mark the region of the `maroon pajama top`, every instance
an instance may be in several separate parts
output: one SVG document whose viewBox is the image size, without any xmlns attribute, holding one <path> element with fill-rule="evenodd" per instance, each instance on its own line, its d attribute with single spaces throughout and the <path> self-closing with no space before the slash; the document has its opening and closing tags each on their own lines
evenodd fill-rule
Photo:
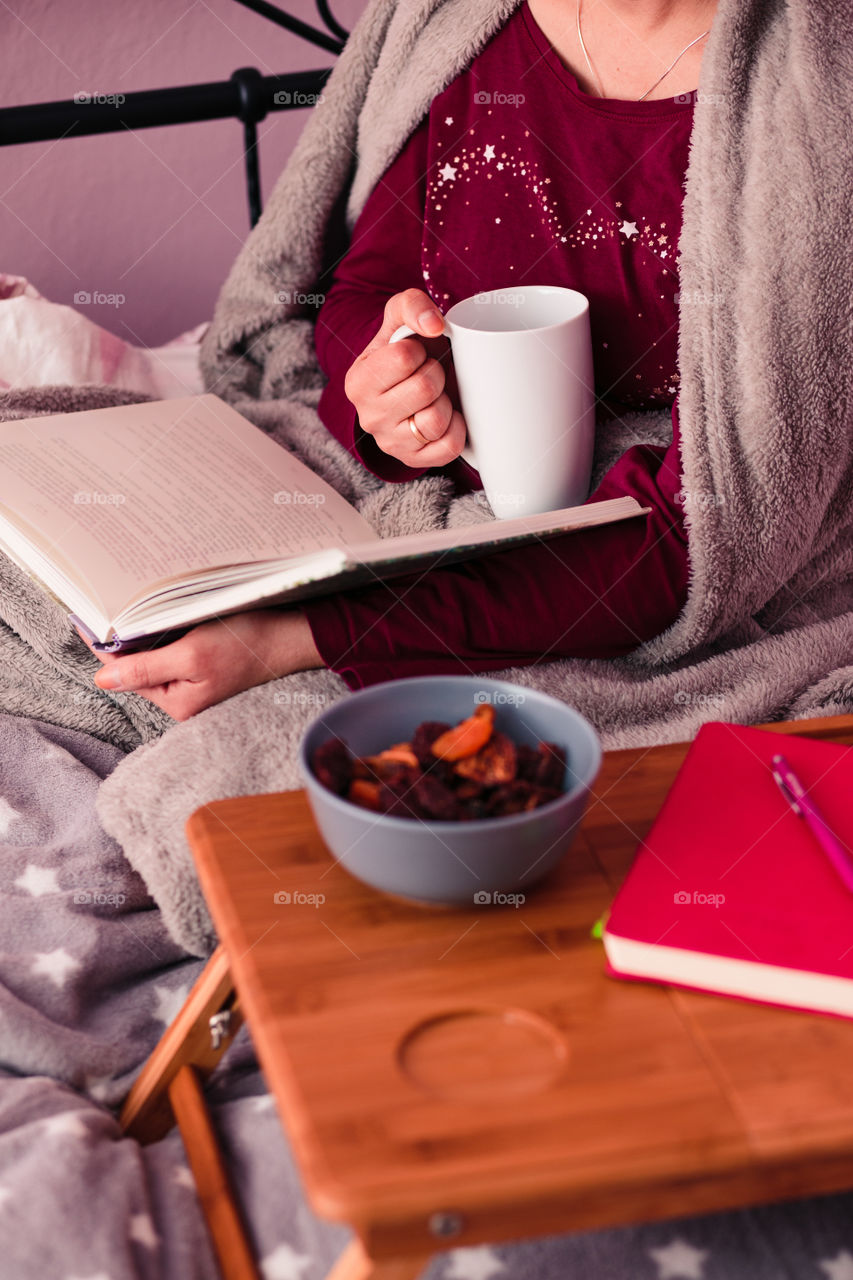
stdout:
<svg viewBox="0 0 853 1280">
<path fill-rule="evenodd" d="M 318 409 L 327 428 L 372 472 L 391 482 L 423 475 L 385 454 L 359 426 L 343 388 L 346 371 L 379 329 L 388 297 L 409 287 L 425 288 L 442 311 L 476 292 L 545 283 L 575 288 L 589 297 L 598 411 L 613 420 L 633 409 L 673 406 L 674 441 L 668 449 L 640 446 L 629 449 L 609 471 L 590 500 L 630 494 L 653 509 L 651 515 L 620 524 L 589 529 L 371 587 L 308 602 L 303 606 L 322 658 L 354 688 L 405 675 L 484 671 L 564 657 L 610 657 L 626 653 L 674 622 L 686 597 L 688 562 L 680 489 L 677 411 L 678 238 L 692 114 L 690 96 L 641 103 L 593 98 L 583 93 L 535 24 L 525 2 L 468 68 L 442 93 L 369 197 L 317 320 L 317 354 L 328 381 Z M 475 472 L 459 459 L 442 470 L 462 492 L 480 486 Z"/>
</svg>

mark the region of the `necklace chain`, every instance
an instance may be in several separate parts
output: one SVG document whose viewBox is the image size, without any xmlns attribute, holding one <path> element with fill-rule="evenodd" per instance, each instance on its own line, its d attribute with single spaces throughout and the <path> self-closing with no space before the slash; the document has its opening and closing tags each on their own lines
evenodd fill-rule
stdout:
<svg viewBox="0 0 853 1280">
<path fill-rule="evenodd" d="M 581 27 L 581 0 L 577 0 L 577 31 L 579 43 L 592 79 L 596 83 L 600 98 L 605 98 L 602 82 L 593 67 L 583 38 Z M 641 96 L 637 101 L 643 101 L 670 73 L 687 51 L 710 33 L 710 27 L 686 45 L 662 74 Z"/>
</svg>

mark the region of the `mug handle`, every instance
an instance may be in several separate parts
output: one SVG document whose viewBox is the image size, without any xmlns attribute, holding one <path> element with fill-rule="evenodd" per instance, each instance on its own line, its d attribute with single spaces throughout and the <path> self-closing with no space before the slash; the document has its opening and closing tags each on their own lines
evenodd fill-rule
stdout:
<svg viewBox="0 0 853 1280">
<path fill-rule="evenodd" d="M 389 344 L 398 342 L 407 337 L 412 337 L 421 338 L 424 336 L 419 334 L 407 325 L 400 325 L 392 334 L 389 339 Z M 478 466 L 474 457 L 473 451 L 470 444 L 466 444 L 459 456 L 465 460 L 469 465 L 479 472 Z M 451 338 L 446 321 L 444 321 L 444 336 Z"/>
</svg>

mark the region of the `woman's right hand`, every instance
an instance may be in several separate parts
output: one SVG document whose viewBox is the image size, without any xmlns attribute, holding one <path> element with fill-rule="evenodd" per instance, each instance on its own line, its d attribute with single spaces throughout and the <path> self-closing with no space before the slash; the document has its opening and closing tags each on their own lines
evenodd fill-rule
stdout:
<svg viewBox="0 0 853 1280">
<path fill-rule="evenodd" d="M 441 467 L 458 457 L 467 442 L 465 421 L 448 393 L 444 361 L 449 363 L 449 344 L 442 334 L 442 318 L 431 298 L 423 290 L 411 289 L 392 296 L 385 307 L 383 324 L 378 333 L 349 369 L 345 382 L 346 394 L 357 410 L 359 423 L 384 452 L 413 468 Z M 405 323 L 421 337 L 407 338 L 391 345 L 389 341 L 395 330 Z M 417 440 L 409 424 L 413 416 L 418 433 L 427 443 Z"/>
</svg>

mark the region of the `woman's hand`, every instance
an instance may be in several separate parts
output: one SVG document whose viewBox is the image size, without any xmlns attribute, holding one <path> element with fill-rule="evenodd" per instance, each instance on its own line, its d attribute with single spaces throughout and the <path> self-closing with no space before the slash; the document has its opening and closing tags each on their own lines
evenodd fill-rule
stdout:
<svg viewBox="0 0 853 1280">
<path fill-rule="evenodd" d="M 441 359 L 448 360 L 449 344 L 442 336 L 442 318 L 429 296 L 421 290 L 411 289 L 393 296 L 386 305 L 382 328 L 349 369 L 345 383 L 346 396 L 356 407 L 361 428 L 373 436 L 381 450 L 413 468 L 442 467 L 460 455 L 466 440 L 466 427 L 446 388 L 446 375 Z M 408 338 L 394 344 L 388 344 L 393 331 L 405 323 L 424 339 Z M 408 422 L 413 415 L 418 434 L 428 443 L 422 443 L 414 435 Z"/>
<path fill-rule="evenodd" d="M 293 672 L 323 666 L 306 618 L 301 612 L 262 608 L 199 624 L 181 638 L 163 647 L 125 655 L 97 653 L 104 665 L 95 677 L 95 683 L 104 690 L 136 691 L 178 720 L 185 720 L 200 711 L 253 686 Z"/>
</svg>

